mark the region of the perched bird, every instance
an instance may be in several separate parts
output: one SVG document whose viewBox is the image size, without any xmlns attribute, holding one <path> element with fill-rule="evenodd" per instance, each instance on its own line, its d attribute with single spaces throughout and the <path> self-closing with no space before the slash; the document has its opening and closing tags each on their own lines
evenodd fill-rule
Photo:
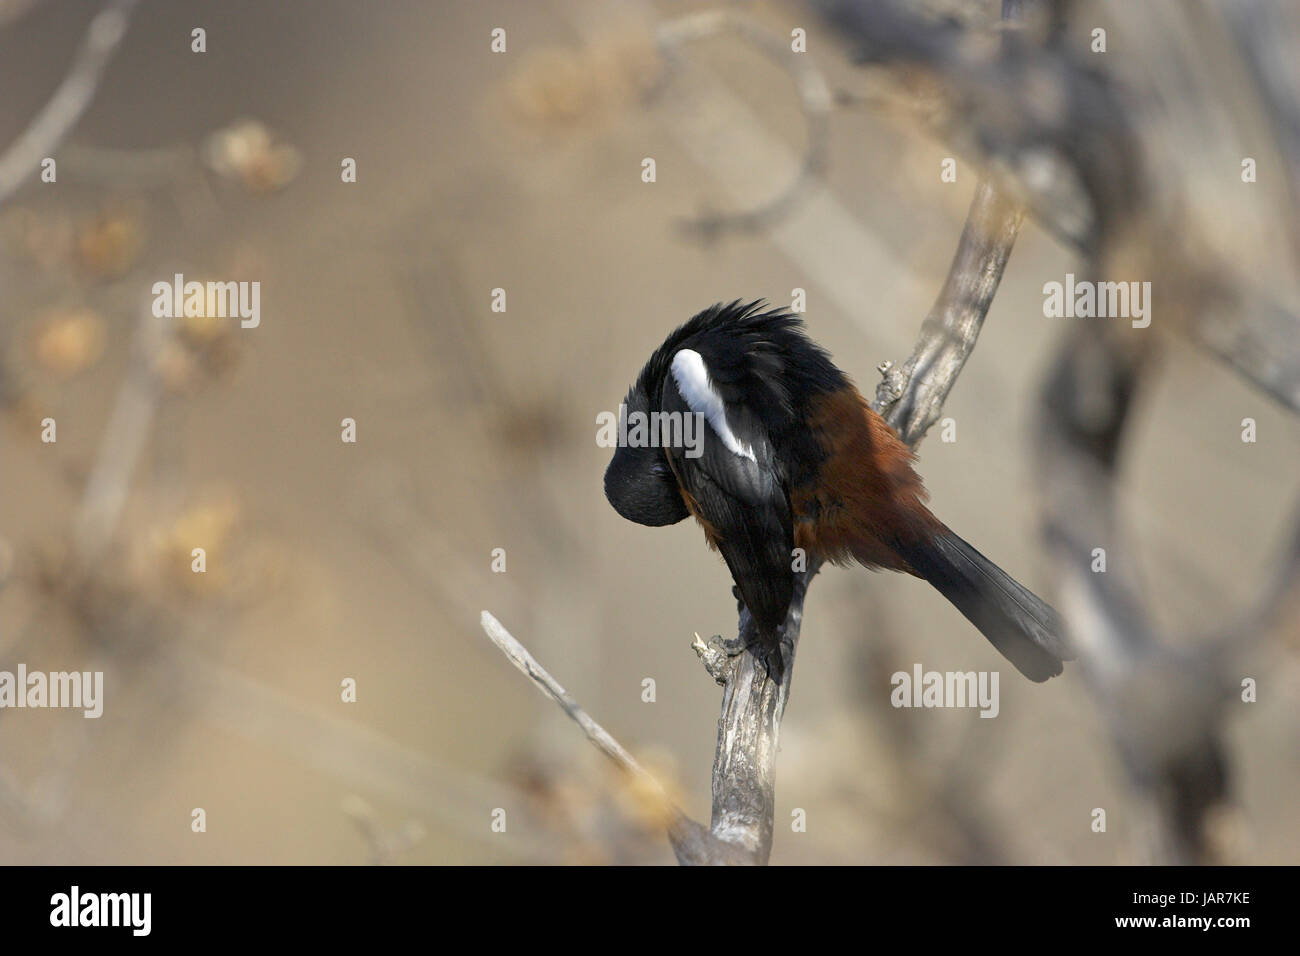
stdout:
<svg viewBox="0 0 1300 956">
<path fill-rule="evenodd" d="M 926 492 L 912 465 L 915 456 L 822 349 L 808 338 L 798 316 L 740 300 L 700 312 L 669 335 L 643 368 L 620 409 L 620 440 L 604 479 L 606 497 L 622 517 L 649 526 L 669 525 L 693 515 L 703 528 L 707 543 L 722 554 L 758 630 L 758 650 L 778 679 L 783 670 L 779 640 L 792 597 L 798 548 L 809 558 L 906 572 L 925 579 L 959 609 L 1025 677 L 1041 682 L 1060 673 L 1069 656 L 1056 612 L 948 528 L 925 506 Z M 668 428 L 675 414 L 701 425 L 693 446 L 689 427 Z M 639 419 L 661 423 L 658 429 L 627 429 Z M 645 441 L 667 433 L 672 441 Z"/>
</svg>

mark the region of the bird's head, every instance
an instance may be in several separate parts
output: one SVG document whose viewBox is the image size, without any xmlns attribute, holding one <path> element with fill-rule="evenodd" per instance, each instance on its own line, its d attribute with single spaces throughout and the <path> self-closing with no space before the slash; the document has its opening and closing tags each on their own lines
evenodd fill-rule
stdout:
<svg viewBox="0 0 1300 956">
<path fill-rule="evenodd" d="M 651 397 L 647 384 L 640 378 L 629 392 L 619 410 L 619 442 L 604 477 L 605 496 L 618 513 L 626 519 L 648 526 L 671 525 L 689 516 L 663 448 L 625 440 L 634 431 L 629 425 L 629 418 L 635 423 L 635 416 L 645 417 L 658 410 L 658 396 Z"/>
</svg>

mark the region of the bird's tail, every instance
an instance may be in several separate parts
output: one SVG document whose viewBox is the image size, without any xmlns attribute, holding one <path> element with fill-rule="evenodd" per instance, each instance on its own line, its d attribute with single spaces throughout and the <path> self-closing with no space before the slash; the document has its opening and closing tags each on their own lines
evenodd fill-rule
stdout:
<svg viewBox="0 0 1300 956">
<path fill-rule="evenodd" d="M 902 549 L 901 554 L 913 570 L 937 589 L 1023 674 L 1031 680 L 1040 682 L 1062 673 L 1062 662 L 1073 659 L 1066 644 L 1061 621 L 1054 609 L 1017 582 L 958 535 L 945 528 L 922 544 Z"/>
</svg>

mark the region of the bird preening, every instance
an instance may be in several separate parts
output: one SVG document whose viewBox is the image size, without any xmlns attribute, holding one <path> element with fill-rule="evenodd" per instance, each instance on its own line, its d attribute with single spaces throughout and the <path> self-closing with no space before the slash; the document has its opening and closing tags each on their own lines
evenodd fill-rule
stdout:
<svg viewBox="0 0 1300 956">
<path fill-rule="evenodd" d="M 644 525 L 663 526 L 694 516 L 710 545 L 721 553 L 758 630 L 758 651 L 776 677 L 782 674 L 781 634 L 793 595 L 798 553 L 839 564 L 851 563 L 911 573 L 933 584 L 1025 677 L 1040 682 L 1060 673 L 1069 655 L 1057 613 L 943 524 L 926 506 L 926 492 L 913 467 L 914 455 L 821 348 L 809 339 L 797 315 L 737 301 L 702 311 L 670 334 L 647 362 L 626 397 L 620 416 L 689 415 L 703 422 L 701 444 L 688 450 L 679 443 L 620 442 L 604 476 L 606 497 L 621 516 Z"/>
</svg>

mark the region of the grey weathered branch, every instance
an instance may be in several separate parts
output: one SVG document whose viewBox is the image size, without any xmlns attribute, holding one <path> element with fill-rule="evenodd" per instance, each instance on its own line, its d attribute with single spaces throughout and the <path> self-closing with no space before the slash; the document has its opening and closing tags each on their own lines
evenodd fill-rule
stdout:
<svg viewBox="0 0 1300 956">
<path fill-rule="evenodd" d="M 910 358 L 899 368 L 888 362 L 881 364 L 882 381 L 878 385 L 873 408 L 886 419 L 909 447 L 914 448 L 940 416 L 943 405 L 976 342 L 1024 219 L 1024 207 L 994 181 L 985 177 L 978 185 L 948 275 L 935 303 L 923 323 L 919 340 Z M 1014 60 L 1022 48 L 1012 28 L 1023 27 L 1024 0 L 1003 0 L 999 65 Z"/>
<path fill-rule="evenodd" d="M 706 644 L 697 637 L 694 647 L 712 678 L 724 688 L 712 780 L 712 810 L 710 832 L 717 841 L 740 850 L 740 863 L 763 865 L 769 860 L 774 835 L 775 763 L 778 750 L 780 725 L 788 699 L 807 590 L 821 565 L 811 558 L 808 569 L 796 576 L 793 597 L 783 630 L 782 655 L 785 665 L 783 678 L 778 682 L 769 675 L 766 665 L 747 649 L 758 641 L 757 629 L 747 609 L 741 607 L 737 640 L 729 643 L 717 635 Z"/>
<path fill-rule="evenodd" d="M 611 735 L 586 712 L 578 703 L 508 630 L 489 611 L 482 611 L 481 625 L 489 638 L 521 672 L 527 676 L 541 692 L 558 704 L 564 712 L 580 726 L 589 740 L 626 775 L 644 785 L 646 791 L 658 805 L 656 809 L 663 815 L 669 838 L 680 862 L 684 864 L 720 864 L 742 862 L 731 845 L 713 839 L 705 828 L 690 819 L 673 802 L 660 782 Z"/>
<path fill-rule="evenodd" d="M 69 72 L 51 98 L 24 131 L 0 157 L 0 204 L 6 201 L 26 180 L 37 172 L 43 159 L 50 157 L 81 117 L 96 94 L 103 72 L 112 59 L 125 35 L 136 0 L 108 0 L 90 24 Z"/>
<path fill-rule="evenodd" d="M 1067 342 L 1045 386 L 1037 445 L 1040 464 L 1044 530 L 1059 582 L 1060 605 L 1098 712 L 1106 723 L 1147 823 L 1142 828 L 1150 861 L 1161 863 L 1203 863 L 1215 860 L 1209 833 L 1210 812 L 1230 798 L 1231 771 L 1223 728 L 1228 702 L 1240 676 L 1240 661 L 1270 629 L 1300 581 L 1300 521 L 1256 604 L 1228 628 L 1190 640 L 1170 641 L 1157 633 L 1138 588 L 1131 548 L 1126 546 L 1114 492 L 1121 450 L 1146 360 L 1146 349 L 1102 326 L 1084 324 Z M 1094 547 L 1106 549 L 1107 573 L 1096 573 L 1091 565 Z"/>
<path fill-rule="evenodd" d="M 946 397 L 975 344 L 1023 220 L 1023 208 L 987 180 L 978 185 L 960 241 L 943 288 L 923 324 L 919 341 L 910 358 L 901 366 L 882 365 L 883 379 L 878 385 L 874 405 L 908 445 L 915 446 L 938 419 Z"/>
</svg>

